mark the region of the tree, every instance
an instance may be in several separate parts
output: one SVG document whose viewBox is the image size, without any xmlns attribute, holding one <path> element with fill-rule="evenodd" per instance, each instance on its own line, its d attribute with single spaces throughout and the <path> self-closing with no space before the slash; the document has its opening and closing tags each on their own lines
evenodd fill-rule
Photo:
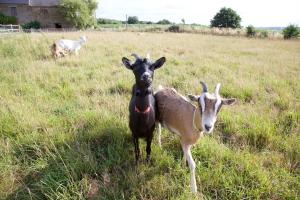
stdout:
<svg viewBox="0 0 300 200">
<path fill-rule="evenodd" d="M 299 34 L 299 29 L 296 25 L 292 25 L 292 24 L 283 29 L 284 40 L 285 39 L 297 38 L 298 37 L 300 33 Z"/>
<path fill-rule="evenodd" d="M 138 24 L 139 22 L 138 17 L 136 16 L 129 16 L 128 19 L 128 24 Z"/>
<path fill-rule="evenodd" d="M 59 7 L 60 11 L 67 21 L 68 21 L 73 24 L 76 28 L 81 28 L 79 29 L 86 28 L 91 27 L 91 26 L 95 25 L 96 20 L 94 14 L 95 11 L 97 7 L 97 0 L 61 0 L 60 3 Z"/>
<path fill-rule="evenodd" d="M 157 24 L 162 24 L 166 25 L 167 24 L 171 24 L 171 22 L 169 20 L 165 19 L 158 21 Z"/>
<path fill-rule="evenodd" d="M 230 28 L 239 28 L 241 27 L 240 23 L 241 21 L 241 17 L 236 13 L 237 12 L 231 9 L 232 8 L 227 8 L 223 7 L 214 17 L 211 21 L 211 27 Z"/>
</svg>

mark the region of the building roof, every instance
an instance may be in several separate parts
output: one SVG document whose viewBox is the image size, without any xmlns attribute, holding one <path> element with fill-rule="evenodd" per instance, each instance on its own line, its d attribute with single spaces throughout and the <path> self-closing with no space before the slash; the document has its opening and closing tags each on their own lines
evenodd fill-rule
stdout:
<svg viewBox="0 0 300 200">
<path fill-rule="evenodd" d="M 30 7 L 31 6 L 55 6 L 59 5 L 59 0 L 29 0 Z"/>
<path fill-rule="evenodd" d="M 25 4 L 31 6 L 55 6 L 59 5 L 59 0 L 0 0 L 0 4 Z"/>
<path fill-rule="evenodd" d="M 29 4 L 29 0 L 0 0 L 0 4 Z"/>
</svg>

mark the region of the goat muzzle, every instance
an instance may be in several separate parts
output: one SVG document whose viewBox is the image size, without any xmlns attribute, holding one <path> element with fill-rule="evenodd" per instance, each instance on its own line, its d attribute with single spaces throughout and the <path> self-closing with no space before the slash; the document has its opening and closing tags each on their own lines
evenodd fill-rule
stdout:
<svg viewBox="0 0 300 200">
<path fill-rule="evenodd" d="M 135 107 L 135 112 L 139 113 L 146 114 L 150 112 L 150 106 L 146 106 L 148 107 L 143 111 L 139 110 L 136 105 Z"/>
</svg>

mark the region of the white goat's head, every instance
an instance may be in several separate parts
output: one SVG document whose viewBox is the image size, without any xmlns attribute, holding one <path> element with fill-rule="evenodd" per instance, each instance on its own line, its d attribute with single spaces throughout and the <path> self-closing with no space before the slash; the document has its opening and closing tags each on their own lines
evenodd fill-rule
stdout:
<svg viewBox="0 0 300 200">
<path fill-rule="evenodd" d="M 219 92 L 221 84 L 219 83 L 216 85 L 214 93 L 210 94 L 208 91 L 207 85 L 203 82 L 201 82 L 201 83 L 203 90 L 201 95 L 196 96 L 192 95 L 188 95 L 189 97 L 192 101 L 196 101 L 198 104 L 201 116 L 201 118 L 202 130 L 206 133 L 212 133 L 217 117 L 217 115 L 223 105 L 232 105 L 234 104 L 236 100 L 235 98 L 225 99 L 220 97 Z"/>
<path fill-rule="evenodd" d="M 85 35 L 84 35 L 80 37 L 80 40 L 84 42 L 82 43 L 86 43 L 87 40 Z"/>
</svg>

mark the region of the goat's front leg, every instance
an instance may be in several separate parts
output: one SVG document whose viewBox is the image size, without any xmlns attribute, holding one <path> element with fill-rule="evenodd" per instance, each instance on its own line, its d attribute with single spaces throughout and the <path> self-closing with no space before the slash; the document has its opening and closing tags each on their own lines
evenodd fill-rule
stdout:
<svg viewBox="0 0 300 200">
<path fill-rule="evenodd" d="M 150 160 L 151 148 L 151 144 L 153 136 L 152 135 L 148 137 L 147 140 L 146 152 L 147 154 L 146 158 L 146 162 L 149 162 Z"/>
<path fill-rule="evenodd" d="M 191 187 L 192 193 L 197 193 L 197 188 L 195 174 L 195 170 L 196 166 L 194 161 L 192 157 L 191 150 L 191 146 L 193 145 L 187 145 L 183 144 L 182 147 L 183 145 L 183 150 L 186 158 L 188 162 L 191 173 Z"/>
<path fill-rule="evenodd" d="M 137 137 L 133 137 L 133 141 L 135 149 L 135 152 L 136 164 L 138 164 L 140 154 L 139 145 L 139 141 Z"/>
<path fill-rule="evenodd" d="M 184 167 L 188 165 L 185 152 L 184 147 L 185 149 L 185 145 L 181 140 L 181 144 L 183 152 L 182 164 Z"/>
</svg>

